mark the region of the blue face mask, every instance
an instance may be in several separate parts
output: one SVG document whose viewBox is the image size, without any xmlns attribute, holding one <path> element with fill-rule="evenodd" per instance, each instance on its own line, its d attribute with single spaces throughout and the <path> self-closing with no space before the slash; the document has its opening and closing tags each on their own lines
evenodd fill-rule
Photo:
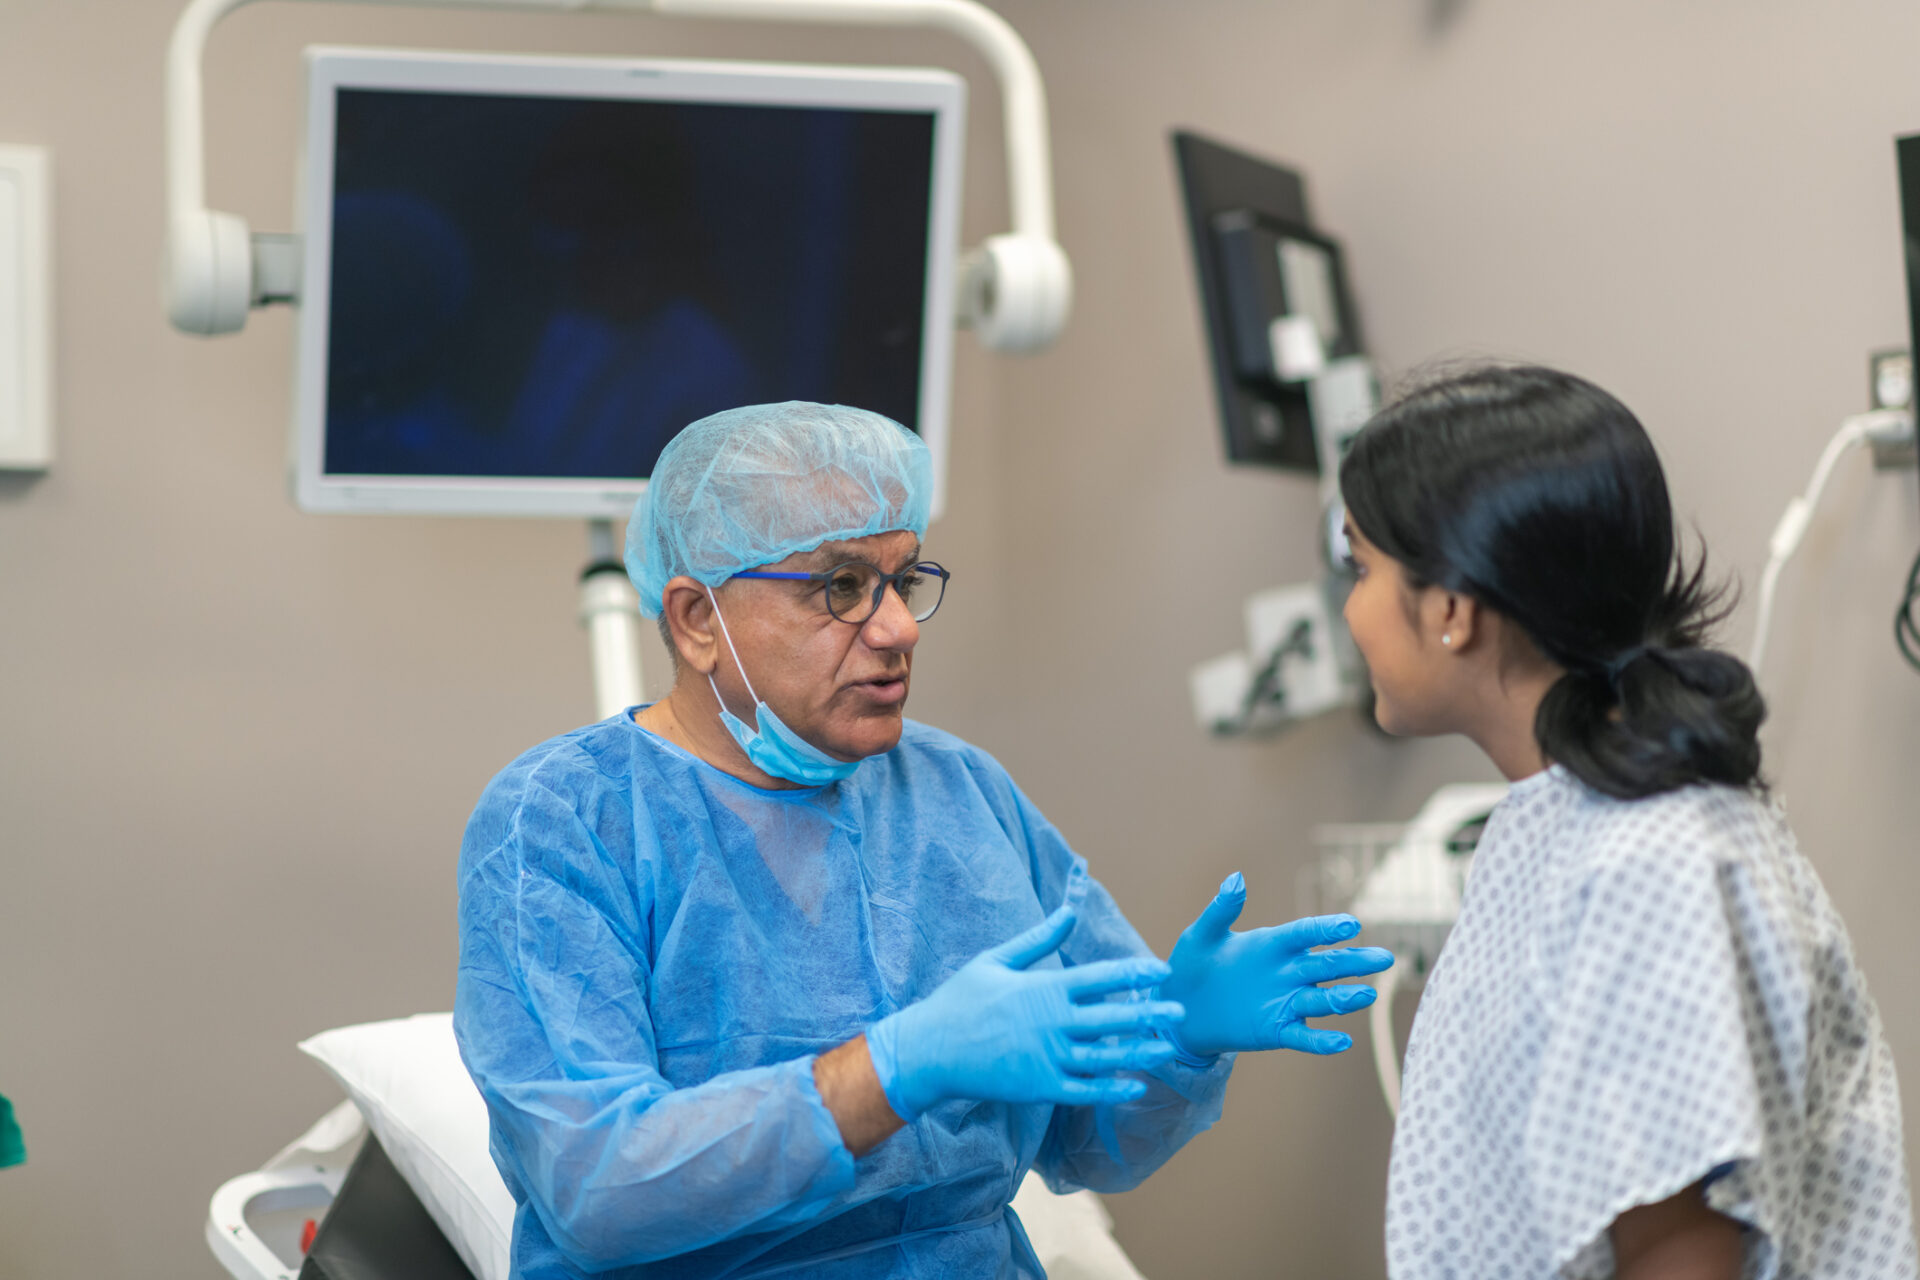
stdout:
<svg viewBox="0 0 1920 1280">
<path fill-rule="evenodd" d="M 770 776 L 803 785 L 818 786 L 850 777 L 862 761 L 841 761 L 802 739 L 784 724 L 764 701 L 758 699 L 739 659 L 711 590 L 709 596 L 738 670 L 755 700 L 756 729 L 749 727 L 727 709 L 710 672 L 709 683 L 721 708 L 720 719 L 753 765 Z"/>
</svg>

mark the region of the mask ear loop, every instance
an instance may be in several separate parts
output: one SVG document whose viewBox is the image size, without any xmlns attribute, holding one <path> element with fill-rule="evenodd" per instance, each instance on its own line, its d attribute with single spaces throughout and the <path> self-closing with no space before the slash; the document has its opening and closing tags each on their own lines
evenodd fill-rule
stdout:
<svg viewBox="0 0 1920 1280">
<path fill-rule="evenodd" d="M 734 659 L 736 666 L 756 705 L 760 702 L 750 680 L 746 675 L 735 648 L 711 587 L 706 587 L 710 602 L 720 624 L 730 652 Z M 708 673 L 710 686 L 715 694 L 716 700 L 724 711 L 728 710 L 723 697 L 719 692 L 712 673 Z"/>
</svg>

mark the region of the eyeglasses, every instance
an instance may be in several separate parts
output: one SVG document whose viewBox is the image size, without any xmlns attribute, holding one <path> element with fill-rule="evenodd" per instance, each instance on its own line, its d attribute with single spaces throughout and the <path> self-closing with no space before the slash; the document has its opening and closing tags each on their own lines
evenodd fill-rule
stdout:
<svg viewBox="0 0 1920 1280">
<path fill-rule="evenodd" d="M 886 588 L 891 585 L 917 622 L 928 620 L 938 608 L 951 573 L 935 562 L 922 561 L 892 574 L 882 574 L 876 566 L 857 561 L 844 563 L 821 573 L 751 571 L 733 574 L 734 578 L 802 581 L 824 584 L 825 603 L 833 618 L 856 626 L 864 624 L 878 611 Z"/>
</svg>

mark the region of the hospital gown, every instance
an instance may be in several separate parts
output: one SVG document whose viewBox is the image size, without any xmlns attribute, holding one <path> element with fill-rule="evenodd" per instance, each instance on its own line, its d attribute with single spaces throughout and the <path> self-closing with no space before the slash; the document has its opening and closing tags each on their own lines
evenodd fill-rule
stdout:
<svg viewBox="0 0 1920 1280">
<path fill-rule="evenodd" d="M 791 791 L 757 790 L 713 768 L 622 716 L 556 738 L 523 755 L 489 785 L 468 826 L 459 866 L 461 958 L 454 1023 L 462 1054 L 491 1112 L 493 1154 L 518 1204 L 513 1243 L 515 1276 L 541 1280 L 612 1270 L 620 1277 L 1036 1277 L 1043 1274 L 1008 1204 L 1029 1166 L 1056 1188 L 1128 1189 L 1219 1116 L 1232 1055 L 1201 1068 L 1172 1063 L 1154 1073 L 1142 1100 L 1102 1109 L 948 1100 L 855 1160 L 813 1084 L 813 1058 L 935 988 L 974 955 L 1039 922 L 1060 903 L 1080 859 L 988 755 L 942 732 L 909 722 L 899 745 L 835 785 Z M 1090 882 L 1075 930 L 1048 967 L 1149 953 L 1104 889 Z"/>
<path fill-rule="evenodd" d="M 1392 1150 L 1387 1217 L 1387 1256 L 1392 1280 L 1522 1280 L 1613 1275 L 1609 1225 L 1628 1208 L 1664 1200 L 1708 1178 L 1707 1203 L 1745 1226 L 1745 1279 L 1915 1277 L 1915 1249 L 1894 1065 L 1842 924 L 1776 806 L 1731 787 L 1694 787 L 1632 802 L 1608 799 L 1557 766 L 1516 784 L 1484 830 L 1459 916 L 1421 1001 L 1407 1055 L 1404 1102 Z"/>
</svg>

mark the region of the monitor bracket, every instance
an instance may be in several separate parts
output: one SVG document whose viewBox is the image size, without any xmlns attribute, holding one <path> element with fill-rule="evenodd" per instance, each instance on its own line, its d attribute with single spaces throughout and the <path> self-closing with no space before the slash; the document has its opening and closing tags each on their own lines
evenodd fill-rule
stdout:
<svg viewBox="0 0 1920 1280">
<path fill-rule="evenodd" d="M 1030 50 L 1009 23 L 976 0 L 359 0 L 371 4 L 467 9 L 648 12 L 665 16 L 934 28 L 964 39 L 986 58 L 999 79 L 1003 98 L 1012 228 L 963 255 L 957 320 L 993 351 L 1030 352 L 1048 346 L 1063 328 L 1071 306 L 1072 282 L 1069 262 L 1055 237 L 1047 113 L 1043 84 Z M 283 236 L 252 235 L 244 218 L 206 207 L 202 57 L 208 36 L 219 20 L 252 0 L 192 0 L 176 22 L 169 48 L 166 81 L 166 135 L 169 226 L 165 283 L 166 308 L 176 329 L 199 336 L 238 332 L 250 308 L 298 296 Z"/>
</svg>

